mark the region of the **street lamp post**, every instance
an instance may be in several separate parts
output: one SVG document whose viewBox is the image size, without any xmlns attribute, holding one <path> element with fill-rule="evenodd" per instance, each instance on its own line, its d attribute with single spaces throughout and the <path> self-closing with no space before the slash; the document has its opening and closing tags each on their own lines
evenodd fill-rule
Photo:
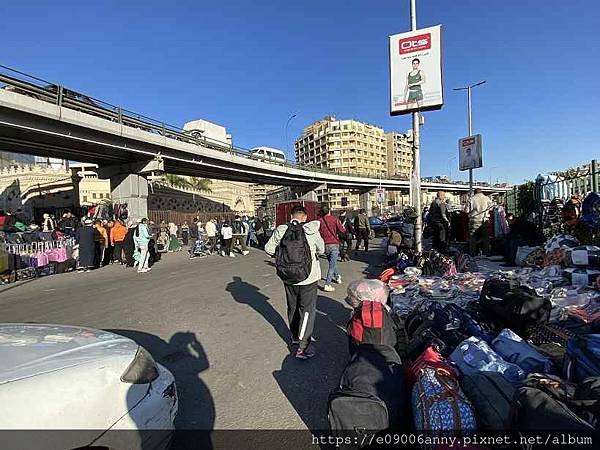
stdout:
<svg viewBox="0 0 600 450">
<path fill-rule="evenodd" d="M 288 119 L 285 126 L 285 133 L 286 149 L 286 153 L 289 158 L 289 147 L 288 128 L 291 121 L 291 120 L 297 116 L 297 114 L 293 113 Z"/>
<path fill-rule="evenodd" d="M 485 84 L 486 80 L 464 87 L 455 88 L 452 90 L 458 91 L 462 91 L 466 90 L 468 95 L 468 136 L 472 136 L 472 116 L 471 93 L 471 89 L 478 86 Z M 473 170 L 471 167 L 469 170 L 469 201 L 473 195 Z"/>
<path fill-rule="evenodd" d="M 449 175 L 449 180 L 451 183 L 452 179 L 452 161 L 456 160 L 457 158 L 455 154 L 448 159 Z"/>
</svg>

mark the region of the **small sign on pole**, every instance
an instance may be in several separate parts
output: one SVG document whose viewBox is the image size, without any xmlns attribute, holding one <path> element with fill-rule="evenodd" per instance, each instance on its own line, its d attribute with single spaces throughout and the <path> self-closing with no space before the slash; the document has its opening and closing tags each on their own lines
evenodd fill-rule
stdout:
<svg viewBox="0 0 600 450">
<path fill-rule="evenodd" d="M 376 199 L 377 203 L 382 204 L 385 202 L 385 189 L 381 188 L 378 188 L 376 191 Z"/>
<path fill-rule="evenodd" d="M 475 135 L 459 139 L 458 145 L 459 147 L 459 169 L 462 171 L 471 169 L 482 168 L 482 138 L 481 134 Z"/>
</svg>

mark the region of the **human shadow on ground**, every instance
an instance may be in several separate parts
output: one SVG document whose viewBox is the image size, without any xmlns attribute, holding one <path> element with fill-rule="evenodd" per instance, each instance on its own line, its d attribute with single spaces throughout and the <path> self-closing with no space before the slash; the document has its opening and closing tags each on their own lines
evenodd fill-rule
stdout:
<svg viewBox="0 0 600 450">
<path fill-rule="evenodd" d="M 385 269 L 383 263 L 384 257 L 383 253 L 377 246 L 373 246 L 374 248 L 369 250 L 368 252 L 361 250 L 353 252 L 352 259 L 366 264 L 362 272 L 367 278 L 373 279 L 378 277 L 380 273 Z"/>
<path fill-rule="evenodd" d="M 248 305 L 263 317 L 274 329 L 285 343 L 289 346 L 291 337 L 287 323 L 275 308 L 269 302 L 269 298 L 260 292 L 260 288 L 242 280 L 240 276 L 234 276 L 232 281 L 226 287 L 226 291 L 231 293 L 234 300 L 238 303 Z"/>
<path fill-rule="evenodd" d="M 106 330 L 127 337 L 146 349 L 156 361 L 168 369 L 174 376 L 176 385 L 179 404 L 178 412 L 175 421 L 175 432 L 173 438 L 172 449 L 196 448 L 212 448 L 212 442 L 210 432 L 214 428 L 215 418 L 215 404 L 210 390 L 200 377 L 200 374 L 210 368 L 206 352 L 194 333 L 189 331 L 175 333 L 168 342 L 153 334 L 135 330 Z M 188 430 L 204 430 L 201 432 Z"/>
<path fill-rule="evenodd" d="M 273 375 L 280 388 L 308 429 L 314 431 L 328 430 L 327 415 L 327 405 L 330 392 L 337 387 L 342 372 L 348 360 L 348 340 L 346 332 L 346 326 L 351 314 L 351 310 L 339 301 L 319 294 L 317 302 L 317 313 L 313 335 L 316 341 L 312 344 L 317 355 L 309 360 L 298 360 L 292 352 L 285 357 L 280 370 L 274 371 Z"/>
</svg>

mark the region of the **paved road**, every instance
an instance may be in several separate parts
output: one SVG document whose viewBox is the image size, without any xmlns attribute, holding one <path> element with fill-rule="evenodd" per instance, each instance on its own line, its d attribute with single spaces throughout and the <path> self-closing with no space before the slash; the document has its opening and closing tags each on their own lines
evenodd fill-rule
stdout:
<svg viewBox="0 0 600 450">
<path fill-rule="evenodd" d="M 345 283 L 333 293 L 320 292 L 315 333 L 317 356 L 309 361 L 298 361 L 290 355 L 287 344 L 289 337 L 285 316 L 285 303 L 283 289 L 269 258 L 260 250 L 253 250 L 249 255 L 232 258 L 212 257 L 190 261 L 184 253 L 165 255 L 149 274 L 140 274 L 120 266 L 111 266 L 89 273 L 71 273 L 0 287 L 0 322 L 28 321 L 79 325 L 111 330 L 129 336 L 144 346 L 175 375 L 180 395 L 180 412 L 176 426 L 185 429 L 326 429 L 326 397 L 336 384 L 348 358 L 345 324 L 350 314 L 343 300 L 347 283 L 378 270 L 368 263 L 378 260 L 375 252 L 358 252 L 356 261 L 339 264 Z"/>
</svg>

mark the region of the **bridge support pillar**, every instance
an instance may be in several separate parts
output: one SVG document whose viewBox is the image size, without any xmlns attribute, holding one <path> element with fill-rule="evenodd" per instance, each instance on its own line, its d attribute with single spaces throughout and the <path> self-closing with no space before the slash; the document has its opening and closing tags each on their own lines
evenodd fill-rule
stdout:
<svg viewBox="0 0 600 450">
<path fill-rule="evenodd" d="M 148 197 L 149 183 L 145 175 L 155 173 L 164 173 L 164 164 L 160 157 L 149 161 L 142 161 L 116 166 L 99 167 L 98 172 L 99 178 L 110 178 L 111 196 L 113 204 L 127 204 L 129 214 L 129 218 L 140 219 L 148 217 Z"/>
<path fill-rule="evenodd" d="M 148 216 L 148 181 L 143 175 L 135 174 L 120 174 L 110 177 L 111 195 L 113 204 L 127 204 L 130 219 L 131 217 L 139 220 Z"/>
<path fill-rule="evenodd" d="M 368 192 L 361 192 L 359 195 L 359 208 L 361 209 L 365 209 L 368 217 L 372 216 L 372 204 L 370 200 L 370 191 L 366 191 Z"/>
</svg>

